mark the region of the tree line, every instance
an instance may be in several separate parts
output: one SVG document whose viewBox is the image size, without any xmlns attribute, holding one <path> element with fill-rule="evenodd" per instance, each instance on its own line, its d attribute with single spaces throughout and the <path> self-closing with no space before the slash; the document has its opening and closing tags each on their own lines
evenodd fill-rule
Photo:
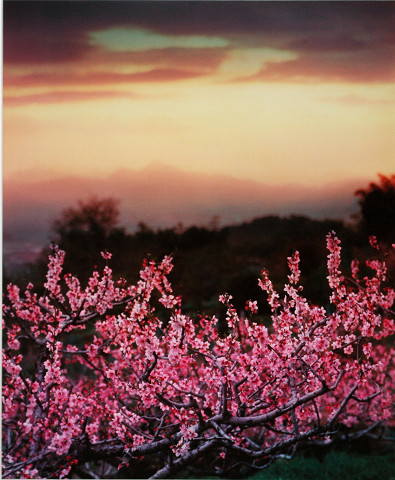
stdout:
<svg viewBox="0 0 395 480">
<path fill-rule="evenodd" d="M 395 175 L 388 176 L 380 175 L 377 183 L 373 182 L 355 192 L 359 200 L 359 212 L 351 223 L 340 220 L 316 220 L 303 216 L 292 215 L 288 217 L 266 216 L 239 225 L 219 228 L 214 221 L 208 226 L 192 226 L 185 228 L 181 225 L 154 230 L 141 221 L 135 233 L 130 233 L 119 224 L 119 204 L 114 198 L 92 198 L 65 209 L 57 220 L 53 223 L 52 236 L 54 243 L 67 252 L 64 265 L 65 270 L 74 272 L 84 283 L 95 266 L 102 264 L 100 252 L 106 250 L 112 253 L 112 266 L 114 273 L 134 282 L 144 258 L 159 259 L 168 254 L 173 254 L 176 266 L 171 276 L 175 290 L 183 296 L 186 308 L 193 310 L 216 308 L 216 300 L 221 292 L 233 293 L 236 308 L 243 308 L 247 292 L 252 292 L 259 297 L 261 293 L 256 282 L 256 276 L 262 267 L 268 268 L 275 285 L 280 286 L 287 274 L 286 257 L 296 249 L 301 252 L 303 280 L 306 285 L 306 295 L 312 302 L 323 303 L 328 296 L 328 288 L 325 282 L 325 244 L 323 240 L 328 231 L 335 230 L 343 240 L 343 255 L 346 261 L 367 253 L 366 240 L 369 235 L 376 235 L 379 242 L 388 245 L 395 239 Z M 45 277 L 49 248 L 44 248 L 38 261 L 30 266 L 29 276 L 39 289 Z"/>
</svg>

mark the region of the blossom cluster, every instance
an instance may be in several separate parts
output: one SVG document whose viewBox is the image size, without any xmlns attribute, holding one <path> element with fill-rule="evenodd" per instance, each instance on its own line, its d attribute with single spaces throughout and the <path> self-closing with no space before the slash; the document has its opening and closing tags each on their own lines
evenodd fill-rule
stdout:
<svg viewBox="0 0 395 480">
<path fill-rule="evenodd" d="M 49 261 L 45 295 L 37 296 L 30 284 L 23 295 L 16 285 L 9 285 L 3 309 L 4 346 L 3 351 L 3 478 L 36 478 L 88 474 L 92 464 L 109 460 L 108 466 L 118 464 L 118 469 L 136 469 L 148 454 L 154 457 L 146 474 L 157 478 L 167 477 L 208 457 L 216 473 L 235 468 L 235 457 L 255 466 L 265 465 L 278 454 L 304 441 L 328 440 L 342 426 L 356 432 L 375 427 L 391 418 L 391 407 L 394 401 L 394 350 L 385 339 L 395 333 L 393 313 L 394 291 L 387 283 L 385 262 L 375 259 L 366 263 L 373 275 L 361 275 L 358 262 L 352 263 L 350 280 L 341 271 L 341 243 L 333 232 L 327 236 L 330 307 L 312 305 L 302 296 L 298 251 L 288 258 L 290 273 L 283 294 L 276 291 L 267 273 L 263 270 L 258 282 L 267 295 L 272 314 L 270 327 L 265 326 L 258 314 L 258 301 L 247 300 L 245 310 L 238 313 L 229 294 L 221 295 L 218 300 L 226 306 L 227 332 L 219 334 L 217 316 L 191 316 L 183 312 L 181 298 L 174 294 L 168 277 L 173 267 L 171 256 L 159 262 L 144 261 L 137 284 L 128 286 L 126 280 L 115 281 L 108 263 L 112 254 L 102 253 L 106 264 L 102 271 L 94 271 L 85 288 L 72 274 L 62 275 L 64 252 L 55 247 Z"/>
</svg>

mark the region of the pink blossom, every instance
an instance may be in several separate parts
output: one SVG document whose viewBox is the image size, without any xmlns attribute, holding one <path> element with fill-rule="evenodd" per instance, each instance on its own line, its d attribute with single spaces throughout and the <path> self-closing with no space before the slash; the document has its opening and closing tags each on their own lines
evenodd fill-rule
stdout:
<svg viewBox="0 0 395 480">
<path fill-rule="evenodd" d="M 112 258 L 112 253 L 110 253 L 107 251 L 103 252 L 101 252 L 101 256 L 104 258 L 102 259 L 109 260 Z"/>
<path fill-rule="evenodd" d="M 85 288 L 70 274 L 61 277 L 64 253 L 56 248 L 49 262 L 45 296 L 38 298 L 29 287 L 22 297 L 19 288 L 9 284 L 4 306 L 3 395 L 3 441 L 8 442 L 8 428 L 12 438 L 18 438 L 18 446 L 3 458 L 3 472 L 12 476 L 41 476 L 47 473 L 41 467 L 50 463 L 35 461 L 35 455 L 49 456 L 54 467 L 51 473 L 58 478 L 68 476 L 74 463 L 86 458 L 88 448 L 122 462 L 132 455 L 137 460 L 153 452 L 158 469 L 199 456 L 203 459 L 207 448 L 217 458 L 232 462 L 232 455 L 226 455 L 225 450 L 243 448 L 254 457 L 258 451 L 253 442 L 270 452 L 291 439 L 297 443 L 299 435 L 331 435 L 340 424 L 356 429 L 373 421 L 388 422 L 391 418 L 391 406 L 395 399 L 392 387 L 395 380 L 394 353 L 387 340 L 395 331 L 393 312 L 395 293 L 387 279 L 387 266 L 382 260 L 372 259 L 367 262 L 367 273 L 363 279 L 356 261 L 351 265 L 352 281 L 346 280 L 340 271 L 341 255 L 340 241 L 333 232 L 327 236 L 328 267 L 331 307 L 312 305 L 304 296 L 300 284 L 299 253 L 288 258 L 290 274 L 281 294 L 275 290 L 267 272 L 263 270 L 258 285 L 266 292 L 271 310 L 271 325 L 266 327 L 259 316 L 248 315 L 236 309 L 229 294 L 220 295 L 219 301 L 226 306 L 225 320 L 228 328 L 218 331 L 219 316 L 186 314 L 167 277 L 172 269 L 171 256 L 161 262 L 145 261 L 136 284 L 130 285 L 123 279 L 116 281 L 109 266 L 92 273 Z M 248 299 L 245 309 L 254 315 L 258 312 L 257 300 Z M 31 360 L 26 351 L 36 352 L 35 368 L 25 368 Z M 109 261 L 109 253 L 102 256 Z"/>
<path fill-rule="evenodd" d="M 246 310 L 249 311 L 254 314 L 258 313 L 258 308 L 257 301 L 254 301 L 248 300 L 246 304 Z"/>
</svg>

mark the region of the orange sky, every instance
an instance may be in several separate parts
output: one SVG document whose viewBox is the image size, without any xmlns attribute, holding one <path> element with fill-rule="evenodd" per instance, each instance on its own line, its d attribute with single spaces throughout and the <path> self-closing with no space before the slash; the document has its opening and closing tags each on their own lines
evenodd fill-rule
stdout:
<svg viewBox="0 0 395 480">
<path fill-rule="evenodd" d="M 255 2 L 169 3 L 141 2 L 4 2 L 4 180 L 28 173 L 38 178 L 60 175 L 104 176 L 120 168 L 141 169 L 155 161 L 198 173 L 227 174 L 239 178 L 252 179 L 275 185 L 290 183 L 322 185 L 328 182 L 360 177 L 374 180 L 378 172 L 389 174 L 394 170 L 394 4 L 390 2 L 335 2 Z"/>
<path fill-rule="evenodd" d="M 132 231 L 141 220 L 155 227 L 171 227 L 180 221 L 189 224 L 206 224 L 216 215 L 224 225 L 268 214 L 348 218 L 356 209 L 355 189 L 377 180 L 377 173 L 388 175 L 394 172 L 395 38 L 395 2 L 255 2 L 5 1 L 3 9 L 3 210 L 5 263 L 30 260 L 48 243 L 51 223 L 63 209 L 91 196 L 119 198 L 122 224 Z"/>
</svg>

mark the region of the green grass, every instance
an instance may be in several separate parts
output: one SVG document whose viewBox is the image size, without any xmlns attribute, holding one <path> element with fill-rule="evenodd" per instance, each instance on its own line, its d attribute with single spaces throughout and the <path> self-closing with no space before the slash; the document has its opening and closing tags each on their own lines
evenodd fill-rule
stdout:
<svg viewBox="0 0 395 480">
<path fill-rule="evenodd" d="M 359 480 L 395 480 L 395 454 L 376 455 L 364 455 L 353 453 L 349 453 L 334 451 L 330 451 L 321 462 L 316 458 L 299 456 L 289 460 L 279 460 L 266 469 L 258 472 L 254 475 L 250 476 L 248 480 Z"/>
</svg>

